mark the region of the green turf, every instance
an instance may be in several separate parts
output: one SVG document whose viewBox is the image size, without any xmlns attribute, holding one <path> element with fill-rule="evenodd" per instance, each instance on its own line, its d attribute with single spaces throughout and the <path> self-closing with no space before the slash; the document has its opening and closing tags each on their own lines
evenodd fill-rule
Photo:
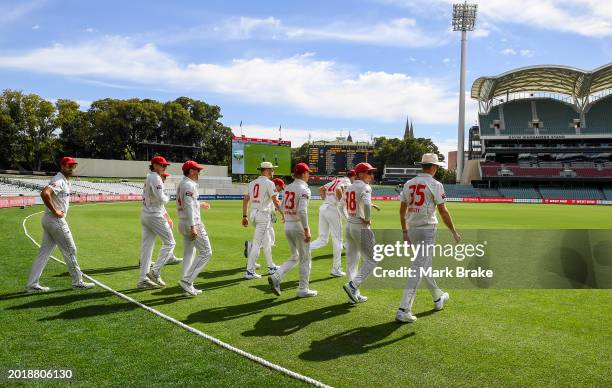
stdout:
<svg viewBox="0 0 612 388">
<path fill-rule="evenodd" d="M 268 291 L 267 280 L 243 281 L 242 241 L 250 237 L 253 229 L 240 227 L 241 211 L 238 201 L 217 201 L 203 214 L 213 247 L 213 259 L 195 285 L 205 291 L 199 298 L 183 298 L 176 283 L 181 267 L 167 266 L 162 274 L 168 285 L 164 290 L 136 292 L 139 239 L 139 204 L 88 205 L 71 208 L 69 220 L 76 240 L 82 269 L 102 282 L 192 326 L 247 351 L 334 386 L 544 385 L 593 386 L 609 385 L 611 295 L 610 290 L 449 290 L 452 298 L 445 311 L 434 313 L 426 290 L 420 290 L 413 310 L 420 319 L 413 325 L 397 325 L 393 320 L 402 290 L 368 290 L 369 302 L 350 308 L 340 288 L 343 280 L 330 278 L 331 247 L 315 252 L 310 286 L 319 291 L 319 297 L 302 300 L 295 297 L 297 270 L 289 274 L 283 284 L 284 295 L 276 297 Z M 150 382 L 213 385 L 284 385 L 297 383 L 221 349 L 101 290 L 79 293 L 64 291 L 70 279 L 62 267 L 50 263 L 42 281 L 60 292 L 29 297 L 19 293 L 36 250 L 21 234 L 20 223 L 24 216 L 41 208 L 22 210 L 1 211 L 4 251 L 0 281 L 5 294 L 0 296 L 1 321 L 10 344 L 2 350 L 1 367 L 72 366 L 80 372 L 77 381 L 97 383 L 114 374 L 113 383 L 118 385 Z M 608 207 L 586 206 L 487 204 L 448 204 L 459 228 L 591 228 L 612 229 L 612 219 Z M 398 228 L 397 202 L 380 202 L 384 210 L 373 215 L 375 228 Z M 276 224 L 277 244 L 273 252 L 278 265 L 288 256 L 281 224 Z M 33 216 L 27 224 L 34 236 L 40 237 L 39 216 Z M 311 203 L 311 221 L 315 227 L 318 202 Z M 178 238 L 177 256 L 182 256 L 182 240 Z"/>
</svg>

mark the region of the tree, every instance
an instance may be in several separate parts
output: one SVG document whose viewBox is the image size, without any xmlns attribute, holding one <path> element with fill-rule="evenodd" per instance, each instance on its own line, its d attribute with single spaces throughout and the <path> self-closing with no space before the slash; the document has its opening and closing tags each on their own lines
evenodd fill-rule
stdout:
<svg viewBox="0 0 612 388">
<path fill-rule="evenodd" d="M 4 167 L 13 168 L 18 166 L 18 162 L 22 159 L 23 151 L 22 146 L 24 142 L 23 117 L 22 110 L 22 102 L 23 96 L 22 92 L 6 89 L 0 97 L 0 143 L 3 144 L 3 151 L 0 155 L 0 161 Z"/>
<path fill-rule="evenodd" d="M 301 147 L 293 148 L 291 150 L 291 159 L 292 165 L 294 165 L 298 163 L 308 163 L 308 149 L 309 143 L 305 143 L 300 146 Z"/>
<path fill-rule="evenodd" d="M 59 136 L 61 147 L 61 152 L 63 155 L 82 156 L 90 156 L 92 151 L 92 146 L 91 142 L 93 137 L 92 127 L 89 125 L 87 113 L 80 110 L 79 104 L 74 101 L 66 99 L 58 99 L 55 104 L 57 111 L 56 124 L 57 128 L 61 131 Z"/>
<path fill-rule="evenodd" d="M 24 136 L 24 153 L 25 159 L 32 170 L 40 171 L 43 159 L 48 162 L 53 163 L 57 147 L 57 138 L 54 133 L 56 113 L 55 106 L 50 102 L 43 99 L 39 96 L 34 94 L 28 94 L 22 98 L 22 105 Z"/>
</svg>

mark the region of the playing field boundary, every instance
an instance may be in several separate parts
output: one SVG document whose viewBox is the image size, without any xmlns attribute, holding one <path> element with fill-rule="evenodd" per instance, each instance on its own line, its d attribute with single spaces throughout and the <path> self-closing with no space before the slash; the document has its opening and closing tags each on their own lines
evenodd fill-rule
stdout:
<svg viewBox="0 0 612 388">
<path fill-rule="evenodd" d="M 300 374 L 233 346 L 217 338 L 205 333 L 161 312 L 138 301 L 120 292 L 115 290 L 83 272 L 83 276 L 98 286 L 123 299 L 138 306 L 143 309 L 192 333 L 204 338 L 221 347 L 237 354 L 268 368 L 317 387 L 330 387 L 330 386 L 310 377 Z M 33 216 L 43 213 L 43 210 L 31 214 L 25 217 L 22 222 L 22 228 L 25 234 L 35 246 L 40 247 L 40 245 L 29 233 L 26 226 L 27 220 Z M 64 261 L 52 255 L 49 257 L 62 265 L 67 265 Z M 88 205 L 76 205 L 72 207 L 87 206 Z M 109 205 L 114 203 L 105 203 Z"/>
</svg>

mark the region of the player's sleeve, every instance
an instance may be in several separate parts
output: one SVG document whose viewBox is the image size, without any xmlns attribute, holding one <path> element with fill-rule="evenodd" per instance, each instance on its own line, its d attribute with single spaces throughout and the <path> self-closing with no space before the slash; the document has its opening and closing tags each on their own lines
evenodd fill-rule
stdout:
<svg viewBox="0 0 612 388">
<path fill-rule="evenodd" d="M 372 204 L 371 195 L 371 188 L 368 184 L 360 196 L 363 204 L 364 215 L 364 219 L 368 222 L 371 218 L 371 208 Z"/>
<path fill-rule="evenodd" d="M 399 195 L 399 200 L 402 202 L 407 202 L 407 197 L 405 193 L 406 186 L 404 186 L 400 192 Z"/>
<path fill-rule="evenodd" d="M 442 184 L 438 182 L 437 181 L 433 191 L 435 204 L 438 205 L 446 202 L 446 195 L 445 193 L 443 184 Z"/>
<path fill-rule="evenodd" d="M 308 221 L 308 204 L 310 199 L 311 193 L 310 188 L 305 188 L 300 195 L 298 203 L 298 207 L 297 211 L 299 219 L 304 229 L 309 228 Z"/>
<path fill-rule="evenodd" d="M 55 179 L 55 178 L 51 180 L 47 186 L 47 187 L 51 188 L 51 189 L 56 196 L 62 192 L 65 191 L 65 183 L 63 180 Z"/>
<path fill-rule="evenodd" d="M 155 173 L 156 177 L 155 178 L 151 180 L 150 185 L 153 195 L 160 201 L 165 204 L 169 201 L 169 197 L 164 193 L 164 186 L 160 176 L 156 174 Z"/>
<path fill-rule="evenodd" d="M 197 203 L 197 199 L 198 193 L 195 185 L 188 185 L 182 192 L 183 207 L 188 220 L 189 220 L 190 226 L 196 225 L 197 212 L 199 212 L 199 208 Z"/>
</svg>

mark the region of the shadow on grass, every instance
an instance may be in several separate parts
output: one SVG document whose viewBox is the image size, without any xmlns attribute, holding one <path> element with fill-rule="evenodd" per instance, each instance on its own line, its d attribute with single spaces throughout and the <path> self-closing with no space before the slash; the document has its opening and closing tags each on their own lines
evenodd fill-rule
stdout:
<svg viewBox="0 0 612 388">
<path fill-rule="evenodd" d="M 308 361 L 326 361 L 336 359 L 347 356 L 364 354 L 372 350 L 384 347 L 406 339 L 416 334 L 413 331 L 405 334 L 400 337 L 385 341 L 385 339 L 403 326 L 395 322 L 388 322 L 372 326 L 355 328 L 333 335 L 323 339 L 311 342 L 310 349 L 299 355 L 300 359 Z"/>
<path fill-rule="evenodd" d="M 42 293 L 31 293 L 24 291 L 16 292 L 12 293 L 0 294 L 0 301 L 22 298 L 27 297 L 40 297 L 40 295 L 47 295 L 60 293 L 72 291 L 72 288 L 65 288 L 61 289 L 54 289 L 50 291 Z"/>
<path fill-rule="evenodd" d="M 213 323 L 243 318 L 244 317 L 260 313 L 269 308 L 285 304 L 300 299 L 295 297 L 288 299 L 280 300 L 273 298 L 236 305 L 211 308 L 192 313 L 182 322 L 186 324 L 199 323 Z"/>
<path fill-rule="evenodd" d="M 53 297 L 46 297 L 47 293 L 37 294 L 38 299 L 19 305 L 8 307 L 7 310 L 17 310 L 35 308 L 41 308 L 57 306 L 63 306 L 72 303 L 107 297 L 111 295 L 108 291 L 92 292 L 73 291 L 64 295 Z"/>
<path fill-rule="evenodd" d="M 289 290 L 298 288 L 299 282 L 298 280 L 290 280 L 292 281 L 281 282 L 281 289 L 283 292 Z M 267 294 L 271 294 L 273 293 L 269 285 L 270 284 L 260 284 L 256 285 L 250 286 L 250 288 L 254 288 L 259 290 Z M 326 281 L 333 279 L 336 277 L 330 276 L 329 277 L 310 280 L 310 284 Z"/>
<path fill-rule="evenodd" d="M 83 269 L 83 272 L 89 275 L 103 274 L 107 274 L 112 273 L 132 270 L 139 269 L 139 265 L 130 265 L 132 266 L 113 267 L 99 268 Z M 54 277 L 66 277 L 70 276 L 68 272 L 64 272 L 59 274 L 54 275 Z"/>
<path fill-rule="evenodd" d="M 48 321 L 61 319 L 64 320 L 69 320 L 86 318 L 106 315 L 127 312 L 141 307 L 131 302 L 123 302 L 121 303 L 113 303 L 89 305 L 68 310 L 63 311 L 56 315 L 39 319 L 39 321 Z M 180 295 L 172 297 L 162 298 L 144 301 L 142 303 L 150 307 L 173 303 L 177 301 L 190 298 Z"/>
<path fill-rule="evenodd" d="M 292 334 L 306 327 L 312 323 L 324 320 L 346 314 L 351 310 L 353 306 L 347 303 L 342 303 L 313 310 L 297 314 L 272 314 L 261 317 L 252 330 L 249 330 L 242 333 L 243 336 L 254 336 L 258 337 L 269 336 L 284 336 Z"/>
</svg>

